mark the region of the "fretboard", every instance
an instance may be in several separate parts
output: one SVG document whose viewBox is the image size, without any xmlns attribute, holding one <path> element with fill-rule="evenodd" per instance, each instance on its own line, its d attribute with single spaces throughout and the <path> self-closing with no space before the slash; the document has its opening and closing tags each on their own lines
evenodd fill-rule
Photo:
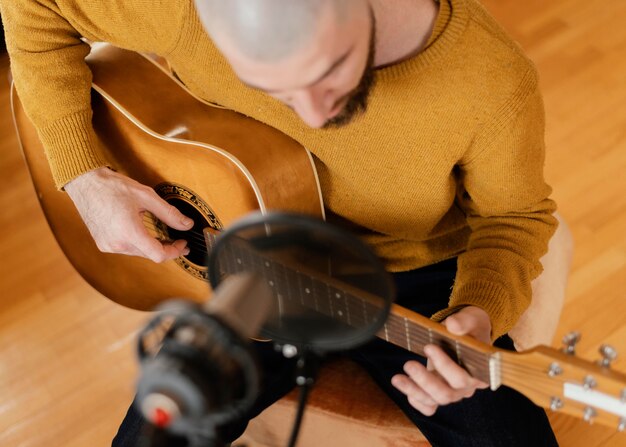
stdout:
<svg viewBox="0 0 626 447">
<path fill-rule="evenodd" d="M 252 271 L 262 276 L 267 282 L 273 292 L 280 313 L 287 313 L 295 306 L 303 306 L 324 316 L 352 327 L 361 327 L 375 324 L 380 317 L 383 301 L 367 292 L 342 281 L 330 273 L 332 266 L 328 265 L 329 275 L 321 274 L 319 268 L 312 272 L 303 265 L 293 263 L 289 264 L 265 253 L 259 253 L 242 240 L 242 243 L 229 243 L 220 257 L 221 275 L 235 274 L 244 271 Z M 489 384 L 493 383 L 492 352 L 469 345 L 462 338 L 450 335 L 442 326 L 423 316 L 393 304 L 390 315 L 377 333 L 378 337 L 419 355 L 424 355 L 423 347 L 430 343 L 441 347 L 459 364 L 469 371 L 471 375 Z M 205 233 L 207 246 L 210 250 L 213 245 L 215 237 L 209 233 Z"/>
</svg>

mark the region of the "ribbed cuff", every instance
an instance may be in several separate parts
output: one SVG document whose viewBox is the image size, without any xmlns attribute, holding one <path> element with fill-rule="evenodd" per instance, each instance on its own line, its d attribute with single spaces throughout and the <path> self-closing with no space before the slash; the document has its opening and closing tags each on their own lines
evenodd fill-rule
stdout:
<svg viewBox="0 0 626 447">
<path fill-rule="evenodd" d="M 100 167 L 107 166 L 106 162 L 99 152 L 98 147 L 98 140 L 92 125 L 92 111 L 85 111 L 73 114 L 57 121 L 39 130 L 39 134 L 46 152 L 56 187 L 60 189 L 71 180 L 84 173 Z"/>
<path fill-rule="evenodd" d="M 475 306 L 481 308 L 486 311 L 490 318 L 492 326 L 492 331 L 491 335 L 492 341 L 507 333 L 514 325 L 521 314 L 516 311 L 511 305 L 513 301 L 508 290 L 498 283 L 481 280 L 472 280 L 454 288 L 449 304 L 449 307 L 434 314 L 431 318 L 435 321 L 442 321 L 449 316 L 463 308 L 469 306 Z"/>
</svg>

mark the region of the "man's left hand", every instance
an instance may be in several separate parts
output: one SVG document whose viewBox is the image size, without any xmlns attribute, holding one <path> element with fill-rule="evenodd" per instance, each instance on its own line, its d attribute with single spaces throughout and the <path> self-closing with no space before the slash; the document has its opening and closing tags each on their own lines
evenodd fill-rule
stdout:
<svg viewBox="0 0 626 447">
<path fill-rule="evenodd" d="M 428 368 L 417 361 L 409 361 L 403 366 L 406 374 L 397 374 L 392 379 L 392 385 L 407 396 L 409 403 L 416 409 L 426 416 L 432 416 L 440 405 L 446 405 L 472 396 L 477 389 L 488 388 L 487 384 L 474 378 L 464 369 L 455 362 L 440 348 L 434 345 L 425 345 L 424 350 L 428 360 Z M 474 306 L 468 306 L 445 319 L 442 323 L 453 335 L 469 335 L 480 341 L 491 344 L 491 325 L 488 314 L 482 309 Z"/>
</svg>

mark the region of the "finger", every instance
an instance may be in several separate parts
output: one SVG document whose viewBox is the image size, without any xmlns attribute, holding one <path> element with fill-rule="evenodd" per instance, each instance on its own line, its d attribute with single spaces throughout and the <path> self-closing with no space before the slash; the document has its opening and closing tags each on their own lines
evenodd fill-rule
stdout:
<svg viewBox="0 0 626 447">
<path fill-rule="evenodd" d="M 398 374 L 393 376 L 391 380 L 392 385 L 408 397 L 429 406 L 436 406 L 436 402 L 425 392 L 411 379 L 407 376 L 402 374 Z"/>
<path fill-rule="evenodd" d="M 152 189 L 148 188 L 146 189 L 144 197 L 143 208 L 152 213 L 160 220 L 170 227 L 181 231 L 188 230 L 192 227 L 194 223 L 192 219 L 184 215 L 175 207 L 168 203 L 160 197 Z"/>
<path fill-rule="evenodd" d="M 436 411 L 439 405 L 429 405 L 424 403 L 417 399 L 411 398 L 413 397 L 408 397 L 407 399 L 410 405 L 425 416 L 432 416 Z"/>
<path fill-rule="evenodd" d="M 462 309 L 458 312 L 445 319 L 442 323 L 446 327 L 448 331 L 456 335 L 470 335 L 477 339 L 486 343 L 491 343 L 491 325 L 488 314 L 484 310 L 474 306 L 470 306 Z"/>
<path fill-rule="evenodd" d="M 443 376 L 438 371 L 432 372 L 428 371 L 421 365 L 410 365 L 411 362 L 406 362 L 404 369 L 412 380 L 413 379 L 438 405 L 446 405 L 461 400 L 468 393 L 466 389 L 457 390 L 449 385 Z"/>
<path fill-rule="evenodd" d="M 170 245 L 174 247 L 180 254 L 180 256 L 185 256 L 189 254 L 190 253 L 190 249 L 188 246 L 188 242 L 185 240 L 182 239 L 171 242 L 163 242 L 164 245 Z"/>
<path fill-rule="evenodd" d="M 423 391 L 429 395 L 431 399 L 439 405 L 445 405 L 458 400 L 462 397 L 461 393 L 453 389 L 446 383 L 444 379 L 434 373 L 427 371 L 425 367 L 418 362 L 410 361 L 404 364 L 404 369 L 407 374 Z"/>
<path fill-rule="evenodd" d="M 154 237 L 149 234 L 144 226 L 139 222 L 134 222 L 135 226 L 130 233 L 132 242 L 135 248 L 139 253 L 138 255 L 149 259 L 154 262 L 159 263 L 182 256 L 187 244 L 186 241 L 171 243 L 162 243 Z"/>
<path fill-rule="evenodd" d="M 156 239 L 164 246 L 164 250 L 168 253 L 178 253 L 178 256 L 174 257 L 186 256 L 190 253 L 190 249 L 188 246 L 188 241 L 181 239 L 174 241 Z M 176 251 L 172 251 L 169 247 L 173 247 Z"/>
<path fill-rule="evenodd" d="M 474 386 L 474 380 L 470 374 L 453 360 L 440 348 L 434 345 L 428 345 L 424 347 L 424 351 L 433 367 L 438 373 L 447 383 L 451 387 L 458 390 L 469 388 Z"/>
<path fill-rule="evenodd" d="M 443 324 L 450 333 L 457 335 L 466 335 L 469 331 L 471 327 L 470 323 L 464 315 L 455 314 L 443 320 Z"/>
<path fill-rule="evenodd" d="M 424 349 L 428 359 L 428 365 L 432 368 L 433 374 L 438 375 L 452 388 L 461 392 L 462 397 L 472 397 L 476 388 L 484 389 L 488 387 L 488 384 L 479 380 L 474 377 L 466 370 L 453 360 L 440 348 L 434 345 L 427 345 Z"/>
<path fill-rule="evenodd" d="M 422 390 L 408 377 L 401 374 L 396 374 L 391 381 L 392 385 L 407 396 L 407 400 L 411 406 L 426 416 L 430 416 L 434 414 L 438 406 L 430 396 Z"/>
</svg>

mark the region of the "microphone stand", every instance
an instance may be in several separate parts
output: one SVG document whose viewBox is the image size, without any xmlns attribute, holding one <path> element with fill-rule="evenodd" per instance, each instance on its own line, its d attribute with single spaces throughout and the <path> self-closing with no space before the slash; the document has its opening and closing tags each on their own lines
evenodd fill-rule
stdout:
<svg viewBox="0 0 626 447">
<path fill-rule="evenodd" d="M 295 447 L 303 418 L 309 393 L 313 386 L 319 369 L 321 356 L 310 349 L 304 348 L 301 352 L 296 364 L 296 373 L 295 380 L 300 390 L 297 410 L 290 438 L 288 443 L 288 447 Z"/>
</svg>

